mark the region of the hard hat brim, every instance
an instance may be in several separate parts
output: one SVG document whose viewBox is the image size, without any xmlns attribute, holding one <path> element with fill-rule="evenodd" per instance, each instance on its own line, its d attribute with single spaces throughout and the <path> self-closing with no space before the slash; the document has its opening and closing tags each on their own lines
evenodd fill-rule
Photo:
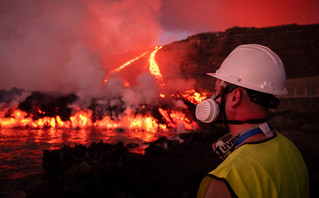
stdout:
<svg viewBox="0 0 319 198">
<path fill-rule="evenodd" d="M 245 88 L 246 88 L 261 92 L 276 95 L 287 95 L 288 92 L 286 88 L 283 89 L 285 90 L 275 91 L 276 90 L 269 91 L 259 87 L 254 87 L 247 85 L 244 84 L 238 81 L 240 81 L 237 77 L 231 78 L 224 76 L 218 74 L 218 71 L 214 72 L 216 73 L 206 73 L 206 74 L 215 78 L 226 82 L 232 84 Z"/>
<path fill-rule="evenodd" d="M 213 73 L 205 73 L 208 75 L 220 80 L 234 84 L 232 82 L 228 82 L 230 81 L 226 79 L 228 78 L 223 78 L 223 77 L 217 74 L 217 72 Z"/>
</svg>

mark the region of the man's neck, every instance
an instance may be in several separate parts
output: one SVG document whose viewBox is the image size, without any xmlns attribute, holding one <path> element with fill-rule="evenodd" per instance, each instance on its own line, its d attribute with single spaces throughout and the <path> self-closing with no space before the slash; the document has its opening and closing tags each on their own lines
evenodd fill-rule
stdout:
<svg viewBox="0 0 319 198">
<path fill-rule="evenodd" d="M 253 124 L 243 123 L 245 124 L 235 125 L 230 124 L 228 125 L 229 127 L 230 132 L 233 136 L 237 136 L 236 135 L 245 133 L 245 132 L 250 130 L 259 126 L 259 124 Z"/>
<path fill-rule="evenodd" d="M 244 124 L 240 125 L 234 126 L 229 126 L 230 130 L 230 132 L 233 136 L 242 135 L 251 130 L 256 128 L 261 124 Z M 236 146 L 236 148 L 241 145 L 248 142 L 254 142 L 261 141 L 267 139 L 267 136 L 263 133 L 259 134 L 257 134 L 250 137 L 246 139 L 245 140 L 245 141 L 240 144 Z"/>
</svg>

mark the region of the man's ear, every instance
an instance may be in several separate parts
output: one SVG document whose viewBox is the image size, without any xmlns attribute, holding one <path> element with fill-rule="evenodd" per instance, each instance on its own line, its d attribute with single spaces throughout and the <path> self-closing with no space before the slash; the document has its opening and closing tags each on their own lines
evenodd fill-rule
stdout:
<svg viewBox="0 0 319 198">
<path fill-rule="evenodd" d="M 232 91 L 231 94 L 231 107 L 234 107 L 239 105 L 242 99 L 242 93 L 240 89 L 236 89 Z"/>
</svg>

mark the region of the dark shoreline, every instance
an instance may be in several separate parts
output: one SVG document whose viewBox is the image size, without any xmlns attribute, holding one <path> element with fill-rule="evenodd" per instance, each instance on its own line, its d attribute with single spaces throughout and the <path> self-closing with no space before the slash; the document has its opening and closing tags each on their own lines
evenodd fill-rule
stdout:
<svg viewBox="0 0 319 198">
<path fill-rule="evenodd" d="M 169 140 L 163 137 L 152 143 L 145 151 L 145 155 L 134 154 L 129 152 L 129 147 L 135 145 L 125 146 L 121 143 L 115 144 L 93 143 L 87 147 L 79 145 L 72 147 L 65 146 L 59 150 L 51 151 L 44 151 L 43 161 L 46 174 L 33 175 L 4 184 L 0 189 L 0 197 L 123 197 L 196 197 L 197 190 L 202 177 L 217 166 L 221 162 L 217 155 L 211 150 L 211 145 L 217 138 L 223 134 L 223 130 L 213 129 L 203 126 L 207 129 L 192 133 L 180 135 L 181 143 L 177 140 Z M 319 183 L 319 165 L 317 147 L 319 123 L 317 122 L 319 114 L 319 99 L 289 99 L 283 100 L 279 108 L 273 112 L 270 121 L 274 128 L 294 142 L 303 156 L 307 165 L 310 179 L 310 197 L 315 197 L 319 192 L 317 187 Z"/>
<path fill-rule="evenodd" d="M 145 155 L 142 155 L 129 152 L 129 145 L 125 146 L 120 142 L 116 144 L 98 143 L 93 143 L 87 147 L 80 145 L 73 147 L 65 146 L 58 150 L 48 151 L 44 151 L 43 160 L 44 164 L 45 174 L 41 175 L 32 175 L 12 182 L 11 184 L 15 184 L 17 188 L 2 194 L 5 198 L 14 195 L 29 195 L 26 197 L 98 197 L 102 195 L 105 197 L 192 197 L 196 196 L 198 186 L 201 180 L 202 176 L 218 165 L 220 162 L 219 158 L 210 150 L 212 139 L 216 139 L 221 131 L 214 133 L 202 131 L 193 133 L 181 134 L 182 144 L 177 140 L 169 140 L 165 137 L 160 138 L 156 141 L 151 143 L 149 147 L 145 149 Z"/>
</svg>

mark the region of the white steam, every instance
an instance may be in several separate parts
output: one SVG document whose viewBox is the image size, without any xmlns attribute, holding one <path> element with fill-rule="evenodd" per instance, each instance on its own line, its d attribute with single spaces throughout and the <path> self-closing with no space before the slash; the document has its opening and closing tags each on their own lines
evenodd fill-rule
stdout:
<svg viewBox="0 0 319 198">
<path fill-rule="evenodd" d="M 77 93 L 78 100 L 70 106 L 75 110 L 79 108 L 88 108 L 92 103 L 92 98 L 97 98 L 97 108 L 102 108 L 101 111 L 108 113 L 113 119 L 132 114 L 139 110 L 142 105 L 158 105 L 160 92 L 166 94 L 194 87 L 194 80 L 186 80 L 181 77 L 179 67 L 174 57 L 165 64 L 159 66 L 169 68 L 162 71 L 166 86 L 162 90 L 155 77 L 151 75 L 145 62 L 151 50 L 141 63 L 134 63 L 136 67 L 130 67 L 126 74 L 133 82 L 130 88 L 124 87 L 125 76 L 122 80 L 118 75 L 111 76 L 105 87 L 103 84 L 105 76 L 111 71 L 127 60 L 127 54 L 134 51 L 138 54 L 147 50 L 153 49 L 161 32 L 159 21 L 159 12 L 162 0 L 38 0 L 24 1 L 0 0 L 0 89 L 9 89 L 15 87 L 27 90 L 66 94 L 71 93 Z M 187 106 L 182 101 L 171 104 L 182 110 Z M 120 57 L 125 54 L 125 58 Z"/>
<path fill-rule="evenodd" d="M 112 61 L 112 56 L 135 50 L 146 49 L 155 45 L 160 29 L 158 22 L 158 11 L 160 7 L 160 1 L 136 0 L 54 0 L 41 0 L 23 1 L 1 0 L 0 5 L 0 89 L 9 89 L 16 87 L 31 90 L 66 93 L 70 92 L 93 96 L 106 94 L 102 87 L 105 75 L 114 65 Z"/>
</svg>

